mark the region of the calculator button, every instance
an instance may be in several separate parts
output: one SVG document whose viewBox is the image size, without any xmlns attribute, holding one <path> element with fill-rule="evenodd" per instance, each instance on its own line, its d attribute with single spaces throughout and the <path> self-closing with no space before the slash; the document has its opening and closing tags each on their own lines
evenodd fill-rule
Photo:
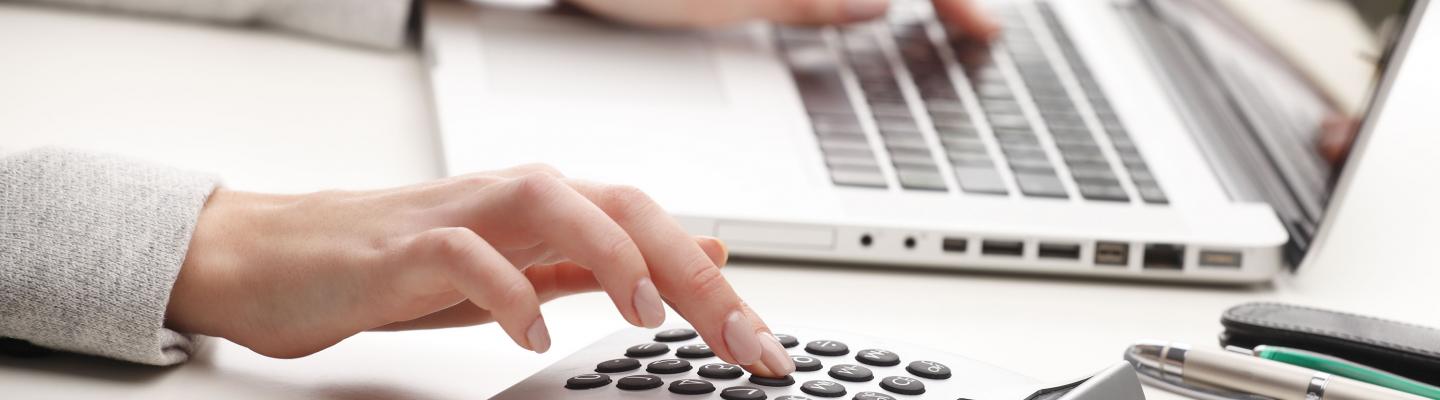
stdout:
<svg viewBox="0 0 1440 400">
<path fill-rule="evenodd" d="M 898 365 L 900 361 L 899 357 L 893 352 L 885 350 L 873 349 L 866 349 L 858 352 L 856 358 L 859 362 L 870 365 L 879 366 L 891 366 Z"/>
<path fill-rule="evenodd" d="M 798 339 L 791 335 L 785 334 L 773 334 L 784 348 L 792 348 L 798 345 Z"/>
<path fill-rule="evenodd" d="M 874 376 L 871 370 L 863 366 L 848 364 L 834 365 L 829 371 L 829 375 L 836 379 L 853 382 L 864 382 L 872 380 Z"/>
<path fill-rule="evenodd" d="M 806 372 L 811 371 L 816 371 L 822 368 L 823 366 L 819 360 L 813 357 L 805 356 L 791 356 L 792 360 L 794 363 L 797 371 L 802 371 Z"/>
<path fill-rule="evenodd" d="M 924 378 L 933 379 L 947 379 L 951 377 L 951 370 L 946 366 L 940 363 L 931 361 L 925 361 L 914 361 L 907 366 L 906 370 L 911 373 Z"/>
<path fill-rule="evenodd" d="M 789 375 L 779 378 L 764 377 L 752 374 L 748 381 L 760 385 L 774 387 L 783 387 L 792 385 L 796 382 L 793 377 Z"/>
<path fill-rule="evenodd" d="M 658 342 L 672 342 L 688 340 L 698 337 L 698 333 L 696 331 L 689 329 L 680 328 L 676 329 L 671 329 L 659 332 L 654 336 L 654 340 Z"/>
<path fill-rule="evenodd" d="M 658 356 L 668 353 L 669 349 L 667 345 L 659 343 L 645 343 L 627 348 L 625 355 L 628 357 L 634 357 L 641 358 Z"/>
<path fill-rule="evenodd" d="M 673 393 L 691 395 L 711 393 L 715 391 L 715 387 L 708 381 L 693 379 L 681 379 L 672 382 L 669 386 L 669 391 Z"/>
<path fill-rule="evenodd" d="M 596 365 L 595 372 L 604 373 L 616 373 L 629 371 L 637 369 L 640 367 L 640 362 L 636 360 L 628 358 L 621 358 L 605 361 Z"/>
<path fill-rule="evenodd" d="M 606 386 L 611 382 L 610 376 L 602 374 L 588 374 L 572 377 L 567 380 L 565 387 L 569 389 L 588 389 Z"/>
<path fill-rule="evenodd" d="M 671 374 L 685 372 L 691 370 L 692 366 L 688 361 L 676 359 L 667 359 L 652 362 L 647 366 L 646 371 L 651 373 L 662 374 Z"/>
<path fill-rule="evenodd" d="M 896 398 L 892 396 L 880 393 L 874 392 L 858 392 L 851 400 L 896 400 Z"/>
<path fill-rule="evenodd" d="M 616 382 L 616 387 L 623 390 L 647 390 L 657 388 L 663 385 L 663 381 L 658 376 L 650 375 L 634 375 L 621 378 Z"/>
<path fill-rule="evenodd" d="M 884 389 L 891 392 L 908 395 L 916 395 L 923 394 L 925 390 L 924 384 L 919 380 L 914 378 L 897 376 L 891 376 L 885 378 L 880 381 L 880 386 Z"/>
<path fill-rule="evenodd" d="M 714 363 L 705 365 L 700 367 L 697 373 L 702 377 L 717 379 L 734 379 L 743 376 L 743 371 L 738 365 L 723 363 Z"/>
<path fill-rule="evenodd" d="M 767 398 L 767 395 L 760 389 L 747 386 L 738 386 L 727 388 L 721 391 L 721 398 L 725 400 L 763 400 Z"/>
<path fill-rule="evenodd" d="M 691 344 L 689 345 L 681 346 L 676 351 L 676 356 L 683 358 L 707 358 L 715 355 L 707 344 Z"/>
<path fill-rule="evenodd" d="M 806 352 L 813 354 L 825 356 L 841 356 L 849 353 L 848 345 L 837 341 L 829 340 L 818 340 L 807 343 L 805 347 Z"/>
<path fill-rule="evenodd" d="M 801 385 L 801 391 L 808 394 L 821 397 L 840 397 L 847 393 L 844 386 L 836 382 L 823 380 L 808 381 Z"/>
</svg>

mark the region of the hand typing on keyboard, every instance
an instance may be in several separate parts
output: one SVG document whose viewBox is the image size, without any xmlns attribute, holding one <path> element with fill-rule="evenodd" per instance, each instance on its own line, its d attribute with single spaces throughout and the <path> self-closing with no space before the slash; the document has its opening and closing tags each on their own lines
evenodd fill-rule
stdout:
<svg viewBox="0 0 1440 400">
<path fill-rule="evenodd" d="M 841 24 L 872 19 L 884 15 L 892 0 L 568 0 L 573 4 L 606 17 L 639 25 L 669 27 L 711 27 L 755 20 L 764 20 L 791 25 L 818 25 Z M 932 0 L 939 17 L 959 32 L 969 37 L 988 40 L 997 35 L 999 26 L 978 7 L 975 0 Z"/>
<path fill-rule="evenodd" d="M 203 209 L 167 309 L 166 324 L 179 331 L 222 337 L 272 357 L 298 357 L 317 352 L 361 331 L 439 328 L 497 322 L 519 346 L 544 353 L 551 344 L 539 303 L 565 295 L 596 290 L 606 291 L 624 319 L 638 327 L 659 327 L 665 320 L 665 300 L 694 326 L 714 356 L 763 376 L 785 376 L 794 370 L 794 364 L 764 322 L 742 302 L 718 270 L 727 255 L 718 239 L 690 236 L 652 200 L 634 188 L 567 179 L 548 166 L 530 165 L 384 190 L 351 192 L 331 191 L 300 195 L 270 195 L 217 189 Z"/>
</svg>

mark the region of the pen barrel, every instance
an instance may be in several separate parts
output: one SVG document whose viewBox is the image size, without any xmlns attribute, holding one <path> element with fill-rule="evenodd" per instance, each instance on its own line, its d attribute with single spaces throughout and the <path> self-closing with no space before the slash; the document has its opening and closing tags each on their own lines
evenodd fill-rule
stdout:
<svg viewBox="0 0 1440 400">
<path fill-rule="evenodd" d="M 1183 369 L 1184 381 L 1192 383 L 1196 382 L 1225 387 L 1281 400 L 1307 400 L 1306 394 L 1317 371 L 1301 367 L 1229 352 L 1213 352 L 1191 351 L 1186 354 Z M 1337 376 L 1330 376 L 1325 383 L 1322 400 L 1425 400 L 1421 397 Z"/>
</svg>

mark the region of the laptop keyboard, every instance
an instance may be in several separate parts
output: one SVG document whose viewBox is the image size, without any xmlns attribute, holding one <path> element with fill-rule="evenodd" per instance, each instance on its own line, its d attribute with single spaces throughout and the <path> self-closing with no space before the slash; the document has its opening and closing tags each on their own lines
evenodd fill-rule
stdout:
<svg viewBox="0 0 1440 400">
<path fill-rule="evenodd" d="M 998 44 L 987 46 L 946 38 L 927 0 L 895 1 L 888 21 L 840 28 L 777 28 L 778 40 L 786 55 L 834 184 L 841 186 L 922 191 L 953 191 L 970 194 L 1164 204 L 1166 197 L 1048 3 L 1019 3 L 992 10 L 1006 28 Z M 1058 51 L 1046 51 L 1045 39 Z"/>
</svg>

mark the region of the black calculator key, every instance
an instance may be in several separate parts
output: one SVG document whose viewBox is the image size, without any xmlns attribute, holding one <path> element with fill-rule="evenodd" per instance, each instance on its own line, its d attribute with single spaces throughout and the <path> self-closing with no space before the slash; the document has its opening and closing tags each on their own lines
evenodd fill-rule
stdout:
<svg viewBox="0 0 1440 400">
<path fill-rule="evenodd" d="M 663 381 L 658 376 L 650 375 L 634 375 L 621 378 L 616 382 L 616 387 L 623 390 L 647 390 L 657 388 L 663 385 Z"/>
<path fill-rule="evenodd" d="M 765 377 L 754 375 L 752 374 L 748 381 L 760 385 L 774 387 L 784 387 L 793 385 L 795 381 L 793 377 L 789 375 L 778 378 Z"/>
<path fill-rule="evenodd" d="M 891 392 L 908 395 L 915 395 L 924 394 L 925 390 L 924 384 L 919 380 L 914 378 L 898 376 L 891 376 L 885 378 L 880 381 L 880 386 L 884 389 Z"/>
<path fill-rule="evenodd" d="M 671 342 L 688 340 L 698 337 L 698 333 L 691 329 L 678 328 L 676 329 L 670 329 L 660 332 L 655 335 L 654 340 L 658 342 Z"/>
<path fill-rule="evenodd" d="M 691 370 L 692 366 L 688 361 L 676 359 L 667 359 L 652 362 L 647 366 L 646 371 L 651 373 L 664 374 L 671 374 L 685 372 Z"/>
<path fill-rule="evenodd" d="M 710 382 L 696 379 L 682 379 L 670 382 L 669 391 L 673 393 L 691 395 L 711 393 L 715 391 L 715 387 Z"/>
<path fill-rule="evenodd" d="M 846 390 L 844 386 L 836 382 L 823 380 L 808 381 L 801 385 L 801 391 L 808 394 L 820 397 L 840 397 L 846 394 Z"/>
<path fill-rule="evenodd" d="M 880 393 L 874 392 L 858 392 L 851 400 L 896 400 L 896 398 L 892 396 Z"/>
<path fill-rule="evenodd" d="M 702 377 L 716 379 L 734 379 L 743 376 L 743 371 L 738 365 L 725 363 L 714 363 L 705 365 L 700 367 L 697 373 Z"/>
<path fill-rule="evenodd" d="M 913 361 L 907 366 L 906 370 L 911 373 L 924 378 L 933 379 L 947 379 L 951 377 L 951 370 L 946 366 L 940 363 L 931 361 L 922 361 Z"/>
<path fill-rule="evenodd" d="M 767 396 L 763 390 L 757 388 L 746 386 L 738 386 L 727 388 L 721 391 L 720 397 L 725 400 L 763 400 L 767 398 Z"/>
<path fill-rule="evenodd" d="M 848 354 L 849 350 L 847 345 L 841 342 L 830 340 L 819 340 L 806 343 L 805 349 L 808 353 L 825 356 L 840 356 Z"/>
<path fill-rule="evenodd" d="M 873 373 L 870 369 L 863 366 L 849 364 L 833 365 L 829 371 L 829 375 L 836 379 L 853 382 L 864 382 L 872 380 L 874 377 Z"/>
<path fill-rule="evenodd" d="M 565 387 L 569 389 L 588 389 L 606 386 L 611 382 L 611 378 L 607 375 L 601 374 L 589 374 L 572 377 L 567 380 Z"/>
<path fill-rule="evenodd" d="M 791 357 L 795 365 L 797 371 L 807 372 L 819 370 L 823 367 L 822 363 L 816 358 L 807 356 L 792 356 Z"/>
<path fill-rule="evenodd" d="M 879 366 L 891 366 L 898 365 L 900 361 L 899 357 L 893 352 L 887 350 L 873 349 L 866 349 L 858 352 L 856 356 L 857 361 L 865 364 Z"/>
<path fill-rule="evenodd" d="M 627 348 L 625 355 L 628 357 L 634 357 L 641 358 L 658 356 L 668 353 L 669 349 L 667 345 L 659 343 L 645 343 Z"/>
<path fill-rule="evenodd" d="M 691 344 L 680 347 L 676 350 L 676 356 L 683 358 L 707 358 L 715 355 L 707 344 Z"/>
<path fill-rule="evenodd" d="M 791 335 L 785 334 L 773 334 L 784 348 L 792 348 L 798 345 L 798 339 Z"/>
<path fill-rule="evenodd" d="M 629 371 L 637 369 L 641 366 L 638 360 L 627 358 L 619 358 L 598 363 L 594 371 L 602 373 L 616 373 Z"/>
</svg>

